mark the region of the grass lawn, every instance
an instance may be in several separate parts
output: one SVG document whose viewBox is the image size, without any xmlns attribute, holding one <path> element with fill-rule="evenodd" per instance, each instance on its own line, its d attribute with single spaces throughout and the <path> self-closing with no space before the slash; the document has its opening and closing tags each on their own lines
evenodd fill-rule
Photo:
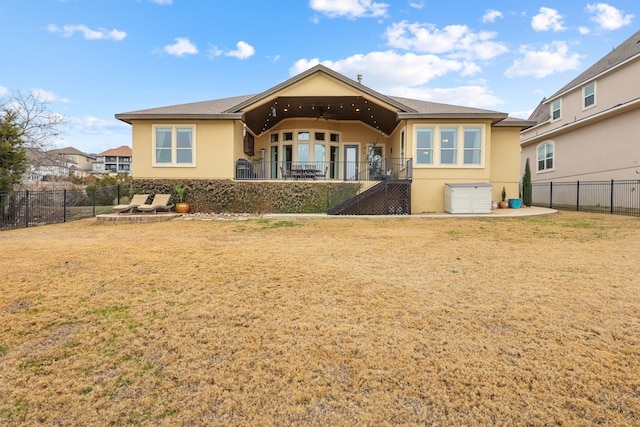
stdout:
<svg viewBox="0 0 640 427">
<path fill-rule="evenodd" d="M 591 425 L 640 426 L 640 218 L 563 212 L 552 216 L 521 218 L 405 218 L 378 220 L 355 218 L 306 220 L 185 221 L 142 224 L 98 225 L 91 219 L 0 233 L 0 425 L 262 425 Z"/>
</svg>

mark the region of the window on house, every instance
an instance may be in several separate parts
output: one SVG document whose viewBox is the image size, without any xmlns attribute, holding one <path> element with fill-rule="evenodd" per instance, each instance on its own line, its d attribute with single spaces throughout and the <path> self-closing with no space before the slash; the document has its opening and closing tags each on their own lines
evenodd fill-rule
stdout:
<svg viewBox="0 0 640 427">
<path fill-rule="evenodd" d="M 339 134 L 333 133 L 331 133 L 330 136 L 330 141 L 333 142 L 340 142 L 340 139 Z"/>
<path fill-rule="evenodd" d="M 481 139 L 481 128 L 464 128 L 464 149 L 463 162 L 464 164 L 479 165 L 481 164 L 482 144 Z"/>
<path fill-rule="evenodd" d="M 195 126 L 156 126 L 153 133 L 155 141 L 154 140 L 155 160 L 154 165 L 159 166 L 194 165 L 195 131 Z"/>
<path fill-rule="evenodd" d="M 324 141 L 325 139 L 325 133 L 323 132 L 315 132 L 314 135 L 314 139 L 318 141 Z"/>
<path fill-rule="evenodd" d="M 441 157 L 440 163 L 449 165 L 450 164 L 456 164 L 457 156 L 457 130 L 454 128 L 444 128 L 441 130 L 440 159 Z"/>
<path fill-rule="evenodd" d="M 551 117 L 552 121 L 559 120 L 561 117 L 561 99 L 560 99 L 553 101 L 551 108 Z"/>
<path fill-rule="evenodd" d="M 584 98 L 583 107 L 585 109 L 594 106 L 595 106 L 596 85 L 595 82 L 593 83 L 588 85 L 583 88 L 583 100 Z"/>
<path fill-rule="evenodd" d="M 310 136 L 309 132 L 305 131 L 299 131 L 297 135 L 297 139 L 300 141 L 309 141 L 310 137 Z"/>
<path fill-rule="evenodd" d="M 553 169 L 554 165 L 554 143 L 544 143 L 540 145 L 539 144 L 537 154 L 538 172 L 548 171 Z"/>
<path fill-rule="evenodd" d="M 434 149 L 433 144 L 433 132 L 434 132 L 432 128 L 419 128 L 417 131 L 417 151 L 416 162 L 419 164 L 433 164 L 433 153 Z"/>
<path fill-rule="evenodd" d="M 292 141 L 293 139 L 293 132 L 284 132 L 283 135 L 283 140 L 286 141 Z"/>
<path fill-rule="evenodd" d="M 270 142 L 278 142 L 279 133 L 273 133 L 271 134 L 270 135 Z"/>
</svg>

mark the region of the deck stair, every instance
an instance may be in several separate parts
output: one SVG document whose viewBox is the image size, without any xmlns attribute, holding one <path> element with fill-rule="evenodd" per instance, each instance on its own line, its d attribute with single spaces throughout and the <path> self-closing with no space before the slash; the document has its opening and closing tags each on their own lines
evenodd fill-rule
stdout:
<svg viewBox="0 0 640 427">
<path fill-rule="evenodd" d="M 411 180 L 383 180 L 366 187 L 357 195 L 328 210 L 327 215 L 406 215 L 410 214 L 411 200 Z"/>
</svg>

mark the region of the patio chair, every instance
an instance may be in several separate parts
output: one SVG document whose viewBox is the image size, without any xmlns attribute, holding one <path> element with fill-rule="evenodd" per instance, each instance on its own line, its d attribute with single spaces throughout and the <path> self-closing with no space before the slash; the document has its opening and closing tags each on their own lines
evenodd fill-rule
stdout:
<svg viewBox="0 0 640 427">
<path fill-rule="evenodd" d="M 132 214 L 137 207 L 144 204 L 147 200 L 149 196 L 148 194 L 135 194 L 133 196 L 128 204 L 123 204 L 115 205 L 112 209 L 119 214 L 123 214 L 124 213 L 128 214 Z"/>
<path fill-rule="evenodd" d="M 169 204 L 171 194 L 155 194 L 154 198 L 150 204 L 144 204 L 137 206 L 137 210 L 143 213 L 151 213 L 155 214 L 159 211 L 163 212 L 167 212 L 174 206 Z"/>
</svg>

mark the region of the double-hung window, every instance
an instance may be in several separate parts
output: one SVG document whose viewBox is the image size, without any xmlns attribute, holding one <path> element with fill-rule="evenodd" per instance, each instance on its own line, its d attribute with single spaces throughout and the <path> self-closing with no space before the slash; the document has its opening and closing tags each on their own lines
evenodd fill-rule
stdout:
<svg viewBox="0 0 640 427">
<path fill-rule="evenodd" d="M 583 88 L 583 109 L 586 109 L 595 106 L 596 100 L 596 86 L 595 82 L 588 85 Z"/>
<path fill-rule="evenodd" d="M 457 128 L 442 128 L 440 132 L 441 139 L 440 150 L 440 164 L 445 165 L 455 165 L 457 162 Z"/>
<path fill-rule="evenodd" d="M 561 99 L 556 99 L 558 100 L 553 101 L 551 105 L 551 121 L 555 121 L 560 119 L 561 117 Z"/>
<path fill-rule="evenodd" d="M 538 172 L 542 172 L 552 170 L 554 166 L 554 143 L 544 143 L 538 146 L 537 154 Z"/>
<path fill-rule="evenodd" d="M 481 135 L 482 137 L 482 132 L 481 128 L 474 128 L 470 127 L 468 128 L 464 128 L 464 147 L 463 164 L 468 165 L 481 165 L 482 144 Z"/>
<path fill-rule="evenodd" d="M 433 164 L 433 153 L 434 149 L 433 142 L 433 135 L 434 131 L 433 128 L 418 128 L 417 131 L 417 153 L 416 160 L 417 164 L 424 164 L 429 165 Z"/>
<path fill-rule="evenodd" d="M 154 127 L 153 135 L 154 141 L 154 166 L 195 166 L 195 125 L 158 125 Z"/>
<path fill-rule="evenodd" d="M 416 147 L 415 166 L 450 167 L 482 167 L 484 163 L 484 126 L 476 125 L 445 125 L 447 126 L 416 127 Z"/>
</svg>

